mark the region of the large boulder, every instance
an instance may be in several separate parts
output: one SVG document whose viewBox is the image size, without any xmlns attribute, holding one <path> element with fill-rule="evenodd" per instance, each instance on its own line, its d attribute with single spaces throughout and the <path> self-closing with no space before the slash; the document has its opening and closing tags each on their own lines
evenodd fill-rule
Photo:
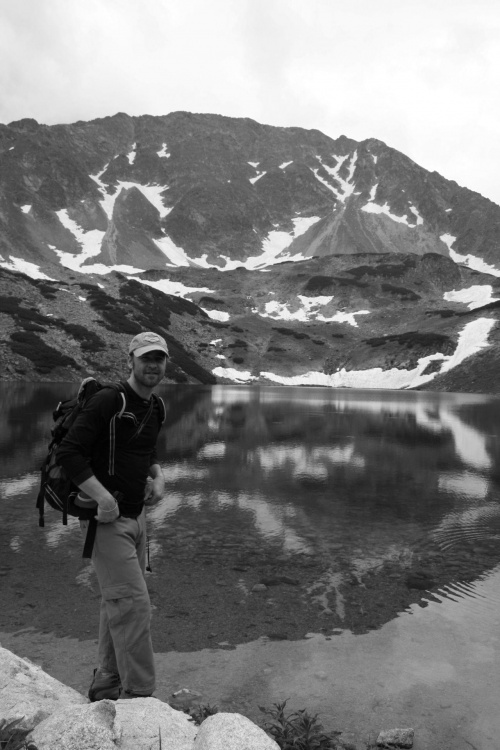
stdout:
<svg viewBox="0 0 500 750">
<path fill-rule="evenodd" d="M 21 729 L 30 730 L 53 713 L 57 709 L 89 703 L 87 699 L 76 691 L 62 684 L 47 674 L 38 666 L 16 655 L 0 646 L 0 718 L 8 720 L 21 720 L 17 726 Z"/>
<path fill-rule="evenodd" d="M 121 730 L 121 738 L 118 744 L 119 750 L 156 750 L 161 747 L 166 750 L 170 748 L 177 750 L 192 750 L 198 728 L 186 713 L 176 710 L 169 705 L 154 698 L 138 698 L 129 700 L 119 700 L 115 703 L 116 709 L 117 724 Z"/>
<path fill-rule="evenodd" d="M 195 737 L 198 729 L 187 715 L 154 698 L 111 701 L 105 700 L 83 706 L 64 707 L 56 711 L 48 718 L 39 724 L 32 733 L 31 738 L 39 750 L 157 750 L 161 747 L 179 750 L 192 750 Z"/>
<path fill-rule="evenodd" d="M 114 702 L 109 700 L 103 700 L 98 702 L 85 705 L 75 705 L 58 709 L 50 716 L 35 727 L 31 737 L 38 750 L 117 750 L 116 742 L 119 738 L 120 734 L 119 726 L 115 725 L 116 710 Z"/>
<path fill-rule="evenodd" d="M 205 719 L 200 727 L 194 743 L 193 750 L 279 750 L 279 745 L 260 728 L 244 716 L 236 713 L 218 713 Z"/>
</svg>

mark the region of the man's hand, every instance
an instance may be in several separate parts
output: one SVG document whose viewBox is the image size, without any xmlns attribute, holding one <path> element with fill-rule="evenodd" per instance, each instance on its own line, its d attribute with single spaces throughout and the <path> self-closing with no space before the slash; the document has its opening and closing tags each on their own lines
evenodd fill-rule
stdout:
<svg viewBox="0 0 500 750">
<path fill-rule="evenodd" d="M 110 523 L 116 520 L 120 514 L 117 501 L 114 497 L 110 496 L 111 498 L 98 501 L 98 511 L 96 517 L 97 521 L 101 523 Z"/>
<path fill-rule="evenodd" d="M 78 485 L 86 496 L 95 500 L 98 504 L 98 511 L 96 517 L 97 521 L 103 523 L 110 523 L 116 520 L 120 514 L 117 501 L 103 485 L 99 482 L 95 476 L 91 476 Z"/>
<path fill-rule="evenodd" d="M 165 490 L 165 482 L 162 472 L 153 478 L 149 478 L 145 490 L 144 502 L 146 506 L 152 506 L 159 502 L 163 498 Z"/>
</svg>

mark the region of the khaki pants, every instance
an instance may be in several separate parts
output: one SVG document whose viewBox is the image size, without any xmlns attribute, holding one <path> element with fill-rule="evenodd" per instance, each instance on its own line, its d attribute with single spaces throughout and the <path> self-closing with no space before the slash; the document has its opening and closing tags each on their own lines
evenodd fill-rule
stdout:
<svg viewBox="0 0 500 750">
<path fill-rule="evenodd" d="M 123 689 L 141 695 L 151 695 L 155 689 L 155 666 L 150 631 L 151 609 L 149 596 L 144 575 L 146 562 L 146 533 L 145 510 L 137 519 L 119 518 L 112 523 L 98 523 L 92 559 L 102 594 L 100 614 L 99 641 L 99 668 L 120 674 Z M 86 523 L 81 521 L 82 530 Z"/>
</svg>

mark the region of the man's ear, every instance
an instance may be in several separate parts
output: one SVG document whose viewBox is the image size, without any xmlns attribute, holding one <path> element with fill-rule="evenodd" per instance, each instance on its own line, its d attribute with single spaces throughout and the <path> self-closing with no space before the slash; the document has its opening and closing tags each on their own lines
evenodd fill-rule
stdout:
<svg viewBox="0 0 500 750">
<path fill-rule="evenodd" d="M 131 370 L 133 369 L 133 360 L 134 356 L 132 352 L 131 354 L 128 355 L 128 369 Z"/>
</svg>

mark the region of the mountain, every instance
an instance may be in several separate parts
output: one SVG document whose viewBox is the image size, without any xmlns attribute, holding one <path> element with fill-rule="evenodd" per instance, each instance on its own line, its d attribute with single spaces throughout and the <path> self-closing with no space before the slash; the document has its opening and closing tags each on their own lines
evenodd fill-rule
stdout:
<svg viewBox="0 0 500 750">
<path fill-rule="evenodd" d="M 138 330 L 153 329 L 166 334 L 172 355 L 167 378 L 174 382 L 250 382 L 499 392 L 496 294 L 500 286 L 500 206 L 422 166 L 378 140 L 331 139 L 317 130 L 272 127 L 250 120 L 176 111 L 162 117 L 117 115 L 93 121 L 48 127 L 28 118 L 0 126 L 0 309 L 2 380 L 76 380 L 91 372 L 110 379 L 124 374 L 126 342 Z"/>
</svg>

